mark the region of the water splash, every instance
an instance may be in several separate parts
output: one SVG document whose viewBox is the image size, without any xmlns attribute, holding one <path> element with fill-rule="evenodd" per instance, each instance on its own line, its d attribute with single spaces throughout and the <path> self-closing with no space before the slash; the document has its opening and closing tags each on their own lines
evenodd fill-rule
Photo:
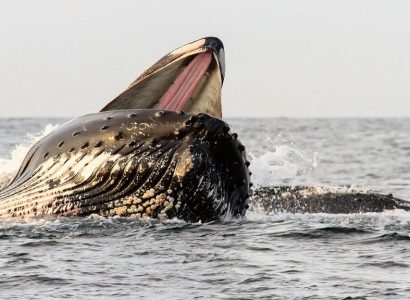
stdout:
<svg viewBox="0 0 410 300">
<path fill-rule="evenodd" d="M 249 154 L 251 159 L 252 181 L 255 186 L 268 186 L 284 184 L 288 185 L 291 184 L 297 184 L 298 176 L 305 174 L 312 171 L 318 167 L 318 153 L 315 152 L 310 155 L 288 145 L 280 145 L 274 147 L 274 150 L 266 152 L 260 155 L 256 155 L 251 152 Z"/>
<path fill-rule="evenodd" d="M 8 157 L 0 157 L 0 189 L 7 184 L 7 183 L 13 176 L 17 171 L 25 156 L 29 150 L 33 145 L 35 143 L 58 127 L 58 125 L 52 124 L 47 124 L 41 132 L 32 134 L 27 134 L 23 142 L 19 144 L 14 146 L 10 153 Z"/>
</svg>

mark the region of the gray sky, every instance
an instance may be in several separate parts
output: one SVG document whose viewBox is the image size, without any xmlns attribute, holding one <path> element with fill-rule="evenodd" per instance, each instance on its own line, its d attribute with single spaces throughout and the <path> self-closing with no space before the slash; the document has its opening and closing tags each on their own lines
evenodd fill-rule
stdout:
<svg viewBox="0 0 410 300">
<path fill-rule="evenodd" d="M 345 117 L 350 116 L 410 116 L 410 1 L 344 0 L 223 1 L 219 0 L 195 1 L 189 0 L 101 1 L 67 0 L 63 1 L 5 0 L 0 2 L 0 116 L 75 116 L 97 111 L 124 89 L 133 79 L 158 59 L 171 50 L 201 37 L 212 35 L 220 37 L 225 45 L 227 66 L 226 79 L 223 89 L 223 116 Z"/>
</svg>

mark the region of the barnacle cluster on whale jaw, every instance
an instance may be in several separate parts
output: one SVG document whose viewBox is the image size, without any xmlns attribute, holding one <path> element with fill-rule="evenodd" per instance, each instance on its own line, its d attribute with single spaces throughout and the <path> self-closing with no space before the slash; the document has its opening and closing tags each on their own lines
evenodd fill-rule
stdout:
<svg viewBox="0 0 410 300">
<path fill-rule="evenodd" d="M 134 195 L 128 196 L 122 199 L 115 200 L 107 205 L 108 210 L 102 210 L 100 215 L 107 216 L 122 216 L 136 218 L 157 218 L 163 220 L 169 218 L 167 212 L 171 209 L 180 205 L 179 203 L 174 204 L 174 199 L 172 196 L 172 190 L 169 189 L 167 192 L 161 192 L 157 194 L 155 189 L 152 188 L 145 191 L 141 198 Z"/>
<path fill-rule="evenodd" d="M 105 216 L 121 216 L 141 218 L 178 218 L 194 222 L 215 220 L 226 214 L 235 216 L 245 214 L 249 190 L 249 173 L 244 148 L 225 122 L 205 114 L 186 114 L 182 112 L 142 110 L 122 110 L 87 115 L 67 123 L 33 146 L 16 176 L 10 185 L 0 193 L 0 217 L 27 217 L 51 215 L 81 216 L 95 213 Z M 29 186 L 27 190 L 21 189 L 25 185 Z M 11 194 L 15 195 L 4 201 Z M 15 193 L 20 189 L 21 193 Z"/>
</svg>

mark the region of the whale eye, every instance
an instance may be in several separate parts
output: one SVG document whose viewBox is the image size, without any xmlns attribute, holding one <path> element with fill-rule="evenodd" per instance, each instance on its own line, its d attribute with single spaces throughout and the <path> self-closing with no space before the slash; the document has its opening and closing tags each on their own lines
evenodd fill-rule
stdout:
<svg viewBox="0 0 410 300">
<path fill-rule="evenodd" d="M 50 155 L 49 154 L 48 152 L 44 154 L 44 158 L 46 158 Z"/>
<path fill-rule="evenodd" d="M 103 131 L 109 128 L 109 126 L 105 125 L 101 127 L 100 130 Z"/>
<path fill-rule="evenodd" d="M 87 142 L 81 146 L 81 149 L 84 149 L 88 147 L 89 145 L 89 143 Z"/>
<path fill-rule="evenodd" d="M 62 147 L 64 145 L 64 141 L 61 141 L 58 145 L 58 147 Z"/>
<path fill-rule="evenodd" d="M 111 117 L 106 117 L 105 120 L 111 120 L 113 118 Z"/>
<path fill-rule="evenodd" d="M 78 131 L 75 132 L 71 135 L 76 136 L 77 136 L 81 133 Z"/>
<path fill-rule="evenodd" d="M 130 118 L 132 118 L 136 116 L 136 114 L 132 113 L 127 116 Z"/>
</svg>

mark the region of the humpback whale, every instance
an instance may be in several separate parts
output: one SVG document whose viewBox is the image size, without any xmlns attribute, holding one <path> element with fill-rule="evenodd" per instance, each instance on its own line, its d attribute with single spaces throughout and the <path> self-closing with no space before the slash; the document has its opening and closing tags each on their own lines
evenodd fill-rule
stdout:
<svg viewBox="0 0 410 300">
<path fill-rule="evenodd" d="M 148 69 L 123 92 L 105 106 L 100 112 L 79 117 L 64 124 L 35 144 L 28 153 L 15 177 L 0 193 L 0 218 L 19 217 L 34 217 L 51 215 L 80 216 L 95 214 L 106 216 L 127 216 L 141 218 L 149 217 L 163 219 L 176 217 L 191 222 L 215 220 L 225 216 L 243 216 L 247 209 L 250 190 L 250 175 L 244 147 L 222 118 L 221 91 L 225 70 L 223 44 L 218 38 L 208 37 L 186 45 L 169 53 Z"/>
<path fill-rule="evenodd" d="M 85 216 L 93 214 L 142 218 L 177 218 L 192 222 L 206 222 L 230 216 L 244 216 L 250 205 L 252 209 L 260 207 L 266 212 L 319 213 L 350 213 L 377 212 L 389 209 L 399 209 L 410 210 L 410 203 L 391 196 L 371 193 L 336 193 L 330 190 L 320 192 L 314 187 L 260 187 L 254 190 L 252 197 L 249 167 L 244 145 L 238 140 L 238 135 L 231 132 L 228 124 L 222 121 L 221 90 L 225 75 L 225 58 L 223 43 L 215 37 L 207 37 L 181 47 L 169 53 L 145 71 L 120 94 L 102 108 L 100 112 L 86 115 L 67 122 L 39 141 L 30 149 L 16 175 L 0 193 L 0 218 L 59 216 Z"/>
<path fill-rule="evenodd" d="M 376 193 L 361 191 L 349 191 L 345 188 L 339 187 L 289 186 L 277 186 L 275 187 L 260 187 L 254 191 L 250 202 L 252 210 L 274 213 L 286 212 L 287 213 L 318 213 L 343 214 L 377 212 L 382 212 L 388 210 L 398 209 L 410 211 L 410 202 L 394 197 L 390 194 L 386 195 Z"/>
</svg>

